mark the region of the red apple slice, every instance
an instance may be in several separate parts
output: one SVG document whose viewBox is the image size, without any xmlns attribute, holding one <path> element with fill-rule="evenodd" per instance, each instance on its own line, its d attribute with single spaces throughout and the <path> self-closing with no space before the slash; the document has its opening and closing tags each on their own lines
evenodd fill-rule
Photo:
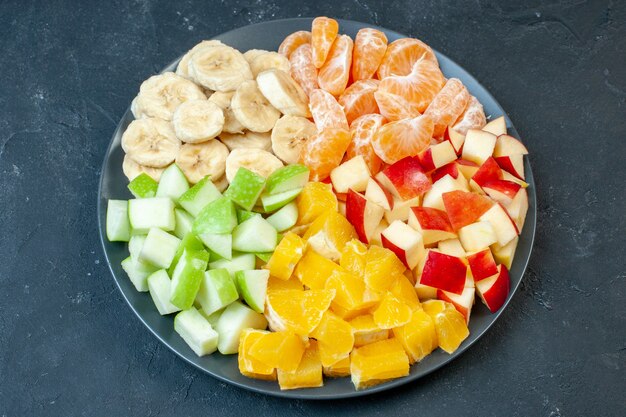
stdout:
<svg viewBox="0 0 626 417">
<path fill-rule="evenodd" d="M 458 230 L 459 239 L 461 242 L 466 252 L 476 252 L 484 249 L 497 242 L 497 237 L 490 222 L 484 221 L 480 221 L 466 226 Z"/>
<path fill-rule="evenodd" d="M 458 294 L 462 294 L 465 287 L 467 267 L 460 258 L 430 250 L 427 255 L 422 273 L 420 279 L 421 284 Z"/>
<path fill-rule="evenodd" d="M 487 279 L 485 279 L 476 283 L 476 289 L 483 302 L 493 314 L 502 307 L 508 296 L 510 289 L 510 280 L 507 268 L 503 265 L 499 265 L 497 274 Z"/>
<path fill-rule="evenodd" d="M 461 155 L 463 146 L 465 139 L 465 135 L 462 134 L 453 129 L 448 126 L 444 134 L 444 140 L 449 141 L 453 146 L 458 157 Z"/>
<path fill-rule="evenodd" d="M 452 162 L 441 167 L 437 169 L 431 174 L 431 178 L 433 183 L 437 181 L 445 175 L 449 175 L 456 180 L 459 176 L 459 171 L 456 162 Z"/>
<path fill-rule="evenodd" d="M 457 310 L 465 317 L 467 323 L 469 323 L 470 316 L 472 307 L 473 307 L 475 295 L 475 288 L 471 287 L 466 287 L 460 295 L 445 291 L 441 290 L 437 290 L 437 297 L 438 299 L 452 303 Z"/>
<path fill-rule="evenodd" d="M 505 135 L 507 132 L 506 122 L 504 116 L 501 116 L 493 120 L 492 120 L 483 127 L 482 130 L 493 134 L 497 136 L 501 135 Z"/>
<path fill-rule="evenodd" d="M 394 202 L 393 196 L 375 177 L 370 177 L 365 192 L 365 197 L 369 200 L 377 204 L 382 207 L 386 210 L 392 210 Z"/>
<path fill-rule="evenodd" d="M 390 191 L 395 196 L 405 200 L 420 196 L 431 188 L 432 184 L 425 171 L 419 162 L 418 158 L 408 156 L 387 167 L 376 176 L 380 183 Z"/>
<path fill-rule="evenodd" d="M 497 262 L 504 265 L 510 270 L 513 261 L 516 249 L 520 237 L 516 237 L 515 239 L 503 246 L 501 246 L 496 243 L 490 246 L 494 257 Z"/>
<path fill-rule="evenodd" d="M 482 188 L 487 195 L 497 202 L 507 206 L 511 203 L 513 199 L 520 189 L 521 187 L 520 185 L 514 182 L 505 180 L 496 180 L 492 181 L 489 181 L 483 184 Z"/>
<path fill-rule="evenodd" d="M 529 206 L 528 198 L 528 194 L 525 188 L 520 188 L 520 189 L 507 208 L 508 213 L 515 223 L 518 231 L 520 232 L 523 228 L 525 221 L 526 216 Z"/>
<path fill-rule="evenodd" d="M 493 181 L 501 180 L 503 176 L 502 171 L 500 167 L 493 157 L 489 157 L 480 167 L 476 173 L 472 177 L 470 183 L 473 182 L 482 188 L 485 183 Z"/>
<path fill-rule="evenodd" d="M 442 142 L 434 145 L 432 145 L 419 155 L 419 161 L 425 171 L 432 171 L 447 164 L 452 162 L 457 159 L 456 151 L 451 142 L 447 141 Z"/>
<path fill-rule="evenodd" d="M 456 236 L 448 219 L 446 212 L 441 210 L 425 207 L 412 207 L 409 213 L 408 225 L 423 235 L 423 243 L 427 245 L 438 242 L 443 240 L 455 238 Z"/>
<path fill-rule="evenodd" d="M 461 158 L 474 162 L 479 165 L 483 164 L 493 153 L 495 146 L 497 136 L 491 133 L 482 130 L 470 129 L 466 135 Z"/>
<path fill-rule="evenodd" d="M 407 221 L 409 216 L 411 206 L 412 207 L 419 206 L 420 201 L 419 196 L 408 200 L 402 200 L 394 197 L 393 209 L 391 210 L 385 211 L 384 216 L 388 223 L 391 223 L 396 220 Z"/>
<path fill-rule="evenodd" d="M 456 162 L 457 168 L 464 178 L 468 180 L 478 171 L 479 165 L 473 162 L 462 159 L 458 159 Z"/>
<path fill-rule="evenodd" d="M 422 206 L 444 210 L 444 206 L 442 194 L 457 190 L 462 191 L 470 191 L 466 188 L 465 188 L 460 181 L 456 180 L 449 175 L 446 175 L 436 182 L 435 182 L 430 190 L 424 194 L 422 204 Z"/>
<path fill-rule="evenodd" d="M 498 136 L 494 150 L 493 156 L 498 157 L 516 155 L 524 155 L 528 154 L 528 151 L 521 141 L 509 135 L 504 134 Z"/>
<path fill-rule="evenodd" d="M 386 229 L 389 225 L 389 223 L 383 218 L 375 229 L 370 238 L 370 240 L 369 244 L 372 245 L 382 246 L 382 231 Z"/>
<path fill-rule="evenodd" d="M 505 171 L 520 179 L 521 180 L 525 180 L 524 168 L 523 155 L 512 155 L 508 156 L 495 157 L 495 159 L 498 165 Z"/>
<path fill-rule="evenodd" d="M 358 155 L 353 158 L 346 161 L 332 170 L 330 176 L 333 187 L 338 193 L 347 193 L 349 189 L 359 192 L 365 191 L 370 177 L 370 172 L 367 164 L 362 155 Z"/>
<path fill-rule="evenodd" d="M 479 195 L 474 193 L 461 191 L 453 191 L 442 194 L 442 198 L 447 215 L 454 230 L 457 231 L 463 227 L 474 222 L 483 214 L 493 206 L 494 202 L 487 197 Z"/>
<path fill-rule="evenodd" d="M 467 256 L 467 258 L 472 274 L 473 280 L 477 282 L 490 277 L 494 275 L 498 272 L 497 265 L 490 249 L 486 249 Z"/>
<path fill-rule="evenodd" d="M 481 221 L 485 221 L 490 223 L 495 233 L 498 245 L 505 245 L 518 235 L 518 230 L 515 223 L 501 204 L 497 203 L 486 212 L 478 219 Z"/>
<path fill-rule="evenodd" d="M 424 255 L 424 247 L 422 235 L 402 221 L 396 220 L 389 225 L 381 234 L 381 238 L 382 246 L 394 252 L 399 259 L 404 263 L 407 268 L 411 270 L 416 267 Z"/>
<path fill-rule="evenodd" d="M 449 255 L 458 257 L 463 259 L 466 255 L 466 253 L 458 238 L 454 238 L 452 239 L 443 240 L 438 242 L 438 250 L 442 253 Z"/>
<path fill-rule="evenodd" d="M 376 228 L 379 224 L 384 214 L 384 209 L 376 204 L 370 201 L 361 194 L 349 189 L 347 196 L 346 203 L 346 217 L 350 223 L 354 226 L 358 236 L 361 241 L 368 243 Z"/>
</svg>

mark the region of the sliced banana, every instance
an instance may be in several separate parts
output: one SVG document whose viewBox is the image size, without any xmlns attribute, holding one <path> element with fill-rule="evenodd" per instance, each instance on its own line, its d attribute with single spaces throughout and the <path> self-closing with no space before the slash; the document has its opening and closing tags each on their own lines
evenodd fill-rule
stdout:
<svg viewBox="0 0 626 417">
<path fill-rule="evenodd" d="M 255 132 L 266 132 L 272 129 L 272 128 L 280 116 L 280 112 L 269 103 L 259 89 L 255 81 L 249 80 L 240 84 L 232 98 L 231 104 L 231 108 L 238 121 L 246 128 Z"/>
<path fill-rule="evenodd" d="M 266 178 L 272 173 L 283 166 L 283 163 L 275 156 L 269 152 L 259 149 L 239 148 L 232 151 L 226 159 L 226 177 L 230 183 L 240 167 L 244 167 Z"/>
<path fill-rule="evenodd" d="M 243 53 L 244 57 L 249 64 L 251 64 L 254 59 L 258 56 L 266 53 L 271 51 L 269 51 L 260 49 L 251 49 Z"/>
<path fill-rule="evenodd" d="M 171 72 L 162 73 L 151 77 L 142 83 L 139 93 L 133 101 L 131 108 L 135 118 L 150 117 L 154 117 L 166 120 L 171 120 L 175 109 L 182 103 L 188 100 L 201 99 L 207 99 L 202 89 L 193 82 Z"/>
<path fill-rule="evenodd" d="M 190 182 L 195 184 L 207 175 L 211 175 L 211 178 L 219 178 L 224 176 L 226 160 L 229 154 L 228 149 L 222 142 L 215 140 L 196 144 L 188 143 L 182 145 L 176 159 L 176 163 L 180 168 Z"/>
<path fill-rule="evenodd" d="M 298 116 L 285 115 L 276 122 L 271 134 L 271 146 L 274 154 L 287 164 L 293 164 L 298 163 L 301 150 L 308 138 L 317 133 L 316 125 L 306 118 Z"/>
<path fill-rule="evenodd" d="M 192 55 L 199 50 L 204 48 L 216 46 L 224 44 L 218 40 L 203 40 L 186 53 L 181 59 L 178 65 L 175 73 L 187 79 L 191 79 L 189 72 L 189 62 Z"/>
<path fill-rule="evenodd" d="M 266 70 L 273 69 L 277 69 L 289 73 L 291 66 L 288 58 L 283 55 L 276 52 L 266 52 L 257 55 L 250 61 L 249 61 L 252 73 L 255 78 L 259 75 L 258 74 Z"/>
<path fill-rule="evenodd" d="M 223 110 L 224 116 L 224 121 L 223 132 L 232 133 L 242 133 L 245 129 L 243 125 L 239 122 L 233 113 L 231 106 L 231 102 L 234 91 L 232 92 L 215 92 L 209 97 L 209 101 L 213 102 L 219 106 Z"/>
<path fill-rule="evenodd" d="M 196 82 L 209 89 L 216 91 L 230 91 L 234 90 L 243 82 L 253 78 L 250 66 L 242 54 L 234 48 L 224 45 L 215 45 L 217 46 L 201 48 L 192 54 L 189 63 L 189 73 Z"/>
<path fill-rule="evenodd" d="M 312 117 L 308 105 L 308 97 L 304 91 L 293 79 L 287 72 L 277 69 L 270 69 L 259 73 L 256 79 L 260 90 L 267 100 L 276 108 L 284 114 L 289 115 L 305 117 Z"/>
<path fill-rule="evenodd" d="M 229 186 L 229 183 L 225 175 L 222 176 L 222 177 L 217 180 L 213 181 L 214 184 L 219 191 L 222 192 Z"/>
<path fill-rule="evenodd" d="M 141 165 L 136 162 L 127 154 L 126 154 L 123 161 L 122 168 L 125 175 L 130 182 L 136 177 L 142 173 L 146 173 L 148 175 L 156 181 L 160 180 L 161 175 L 165 168 L 154 168 Z"/>
<path fill-rule="evenodd" d="M 149 167 L 159 168 L 167 166 L 175 160 L 181 146 L 181 142 L 176 136 L 175 132 L 170 122 L 161 119 L 153 118 L 136 119 L 131 122 L 122 136 L 121 145 L 124 151 L 136 162 L 141 165 Z"/>
<path fill-rule="evenodd" d="M 240 148 L 245 148 L 260 149 L 271 152 L 272 148 L 271 137 L 270 132 L 262 133 L 247 131 L 247 132 L 238 134 L 222 133 L 219 138 L 231 151 Z"/>
<path fill-rule="evenodd" d="M 189 100 L 178 107 L 174 113 L 173 124 L 177 137 L 184 142 L 189 143 L 200 143 L 214 138 L 220 134 L 224 125 L 224 117 L 223 110 L 216 104 L 207 100 Z"/>
</svg>

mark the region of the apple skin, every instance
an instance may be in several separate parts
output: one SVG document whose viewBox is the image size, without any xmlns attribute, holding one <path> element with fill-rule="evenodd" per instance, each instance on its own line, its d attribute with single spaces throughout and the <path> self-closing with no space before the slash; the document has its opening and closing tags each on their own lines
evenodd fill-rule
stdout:
<svg viewBox="0 0 626 417">
<path fill-rule="evenodd" d="M 507 134 L 503 134 L 498 136 L 496 144 L 493 155 L 497 157 L 515 155 L 524 155 L 528 154 L 527 148 L 523 145 L 521 141 Z"/>
<path fill-rule="evenodd" d="M 465 287 L 467 267 L 460 258 L 430 250 L 428 252 L 420 280 L 420 284 L 430 286 L 442 290 L 451 292 L 457 294 L 462 294 Z"/>
<path fill-rule="evenodd" d="M 454 146 L 448 141 L 442 141 L 444 142 L 429 146 L 426 150 L 419 154 L 418 158 L 420 163 L 425 170 L 429 172 L 441 167 L 456 160 L 457 156 Z"/>
<path fill-rule="evenodd" d="M 514 182 L 500 179 L 485 182 L 482 187 L 486 194 L 494 200 L 506 206 L 508 206 L 513 200 L 516 195 L 520 190 L 521 186 Z"/>
<path fill-rule="evenodd" d="M 494 158 L 500 168 L 507 172 L 511 174 L 515 177 L 521 180 L 525 180 L 524 174 L 524 170 L 523 155 L 511 155 L 509 156 L 503 156 Z"/>
<path fill-rule="evenodd" d="M 493 157 L 489 157 L 480 167 L 472 177 L 471 180 L 475 182 L 479 186 L 482 188 L 484 184 L 488 182 L 493 181 L 501 180 L 503 175 L 500 167 Z"/>
<path fill-rule="evenodd" d="M 482 215 L 493 206 L 494 202 L 490 198 L 473 193 L 461 191 L 453 191 L 442 194 L 442 197 L 446 213 L 453 228 L 456 231 L 474 222 Z"/>
<path fill-rule="evenodd" d="M 459 176 L 459 170 L 455 161 L 450 163 L 445 165 L 435 170 L 431 175 L 431 179 L 433 183 L 434 183 L 446 175 L 449 175 L 456 180 Z"/>
<path fill-rule="evenodd" d="M 394 205 L 394 200 L 393 196 L 390 191 L 379 182 L 375 177 L 371 177 L 368 181 L 365 193 L 365 197 L 369 200 L 381 206 L 385 210 L 392 210 Z"/>
<path fill-rule="evenodd" d="M 455 149 L 457 156 L 459 156 L 462 154 L 462 150 L 465 139 L 465 135 L 462 134 L 453 129 L 448 126 L 445 131 L 443 136 L 444 140 L 449 141 Z"/>
<path fill-rule="evenodd" d="M 382 246 L 394 252 L 398 258 L 402 261 L 409 270 L 415 268 L 424 256 L 424 247 L 422 234 L 412 228 L 401 221 L 397 220 L 390 224 L 388 228 L 381 233 L 381 240 Z"/>
<path fill-rule="evenodd" d="M 471 287 L 465 287 L 462 294 L 460 295 L 441 290 L 437 290 L 437 298 L 444 301 L 449 302 L 465 317 L 466 323 L 469 323 L 472 308 L 474 303 L 475 293 L 475 288 Z"/>
<path fill-rule="evenodd" d="M 519 232 L 515 222 L 505 208 L 501 204 L 497 203 L 493 206 L 478 219 L 481 221 L 486 221 L 490 223 L 496 235 L 498 244 L 504 246 L 518 235 Z"/>
<path fill-rule="evenodd" d="M 403 200 L 407 200 L 420 196 L 426 192 L 431 188 L 432 184 L 424 169 L 419 162 L 418 158 L 409 156 L 402 159 L 387 167 L 376 176 L 380 183 L 390 191 L 395 196 Z"/>
<path fill-rule="evenodd" d="M 493 134 L 497 136 L 502 135 L 506 135 L 507 131 L 506 122 L 504 116 L 501 116 L 492 120 L 483 127 L 482 130 Z"/>
<path fill-rule="evenodd" d="M 368 244 L 370 240 L 381 220 L 384 214 L 384 209 L 376 204 L 368 200 L 365 196 L 350 189 L 348 192 L 346 202 L 346 219 L 353 225 L 360 240 Z"/>
<path fill-rule="evenodd" d="M 491 278 L 480 281 L 476 283 L 476 288 L 483 302 L 493 314 L 494 313 L 499 310 L 505 302 L 508 296 L 510 289 L 510 281 L 508 269 L 503 265 L 498 265 L 499 272 Z"/>
<path fill-rule="evenodd" d="M 472 274 L 475 283 L 482 280 L 490 277 L 498 273 L 497 265 L 490 249 L 484 249 L 484 250 L 468 255 L 467 258 Z"/>
<path fill-rule="evenodd" d="M 427 207 L 412 207 L 409 216 L 408 225 L 415 229 L 423 235 L 424 244 L 426 245 L 440 241 L 450 239 L 456 237 L 445 211 Z"/>
</svg>

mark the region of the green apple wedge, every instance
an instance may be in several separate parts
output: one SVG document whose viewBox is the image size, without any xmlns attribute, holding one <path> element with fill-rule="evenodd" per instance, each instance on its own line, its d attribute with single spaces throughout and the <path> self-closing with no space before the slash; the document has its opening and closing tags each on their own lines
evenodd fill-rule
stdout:
<svg viewBox="0 0 626 417">
<path fill-rule="evenodd" d="M 273 252 L 257 252 L 255 254 L 258 259 L 265 263 L 267 263 L 273 254 Z"/>
<path fill-rule="evenodd" d="M 219 335 L 218 346 L 218 350 L 223 354 L 234 354 L 238 352 L 239 345 L 239 341 L 242 330 L 249 328 L 258 329 L 265 329 L 268 323 L 264 315 L 257 312 L 246 306 L 239 301 L 235 301 L 226 308 L 220 317 L 217 324 L 216 329 Z"/>
<path fill-rule="evenodd" d="M 129 256 L 121 262 L 121 266 L 138 292 L 147 292 L 149 289 L 147 281 L 147 278 L 159 268 L 149 264 L 140 261 Z"/>
<path fill-rule="evenodd" d="M 170 300 L 172 304 L 184 310 L 192 306 L 201 284 L 208 263 L 209 255 L 205 250 L 197 251 L 185 249 L 178 262 L 172 275 L 172 288 Z"/>
<path fill-rule="evenodd" d="M 187 212 L 183 209 L 179 208 L 175 208 L 175 228 L 173 232 L 177 237 L 181 239 L 183 238 L 192 231 L 193 224 L 194 220 L 193 216 Z"/>
<path fill-rule="evenodd" d="M 182 207 L 194 217 L 198 216 L 204 207 L 222 196 L 222 195 L 212 182 L 209 175 L 205 177 L 188 190 L 178 198 L 178 204 Z"/>
<path fill-rule="evenodd" d="M 157 309 L 161 315 L 168 315 L 180 311 L 180 308 L 179 308 L 170 303 L 171 281 L 167 273 L 164 269 L 160 269 L 149 276 L 147 280 L 150 294 Z"/>
<path fill-rule="evenodd" d="M 237 224 L 237 217 L 235 207 L 232 201 L 226 197 L 220 197 L 203 208 L 199 215 L 195 219 L 192 231 L 197 235 L 207 233 L 222 234 L 231 233 L 233 229 Z"/>
<path fill-rule="evenodd" d="M 224 309 L 219 310 L 214 312 L 210 314 L 208 314 L 202 310 L 200 307 L 198 310 L 207 320 L 211 325 L 214 329 L 215 328 L 220 317 L 224 310 Z"/>
<path fill-rule="evenodd" d="M 238 223 L 242 223 L 250 218 L 254 216 L 260 216 L 260 214 L 253 211 L 244 210 L 242 209 L 237 209 L 237 217 Z"/>
<path fill-rule="evenodd" d="M 180 239 L 158 228 L 151 228 L 146 237 L 139 254 L 139 260 L 153 265 L 165 269 L 169 268 L 175 255 L 181 241 Z"/>
<path fill-rule="evenodd" d="M 269 270 L 244 270 L 236 272 L 235 276 L 238 291 L 250 308 L 259 313 L 263 313 L 264 309 L 265 299 L 267 291 L 267 285 L 269 277 Z"/>
<path fill-rule="evenodd" d="M 232 235 L 229 233 L 215 234 L 217 233 L 204 233 L 197 236 L 211 252 L 216 254 L 220 257 L 226 259 L 232 259 Z"/>
<path fill-rule="evenodd" d="M 134 259 L 138 259 L 142 248 L 144 243 L 146 239 L 146 235 L 133 235 L 130 239 L 128 245 L 130 257 Z"/>
<path fill-rule="evenodd" d="M 236 286 L 228 270 L 224 268 L 210 270 L 205 272 L 198 292 L 195 300 L 200 304 L 205 313 L 209 314 L 222 309 L 239 298 Z"/>
<path fill-rule="evenodd" d="M 189 188 L 188 182 L 182 170 L 174 163 L 164 170 L 160 178 L 156 195 L 158 197 L 167 197 L 176 202 L 180 196 L 186 192 Z"/>
<path fill-rule="evenodd" d="M 277 242 L 277 231 L 268 221 L 259 216 L 254 216 L 235 227 L 232 234 L 233 238 L 232 249 L 242 252 L 269 252 L 275 249 Z"/>
<path fill-rule="evenodd" d="M 236 174 L 229 186 L 224 195 L 232 200 L 232 201 L 245 210 L 251 210 L 255 205 L 265 186 L 265 178 L 243 167 L 238 169 Z"/>
<path fill-rule="evenodd" d="M 266 213 L 270 213 L 275 211 L 286 205 L 291 202 L 299 195 L 303 188 L 297 188 L 291 190 L 276 194 L 265 194 L 261 195 L 261 201 L 263 208 Z"/>
<path fill-rule="evenodd" d="M 205 248 L 202 243 L 196 236 L 191 233 L 182 238 L 180 243 L 177 249 L 171 264 L 168 270 L 168 275 L 173 276 L 175 268 L 185 249 L 192 251 L 201 251 Z M 132 251 L 131 254 L 132 257 Z"/>
<path fill-rule="evenodd" d="M 234 254 L 231 260 L 221 259 L 214 261 L 209 264 L 209 269 L 216 269 L 225 268 L 230 273 L 230 277 L 234 279 L 236 271 L 246 270 L 250 270 L 255 268 L 255 255 L 250 253 L 246 253 L 242 254 Z"/>
<path fill-rule="evenodd" d="M 107 206 L 106 223 L 106 231 L 107 239 L 112 242 L 117 241 L 128 242 L 131 235 L 131 230 L 128 212 L 128 202 L 124 200 L 108 200 Z"/>
<path fill-rule="evenodd" d="M 298 164 L 292 164 L 281 168 L 273 172 L 267 179 L 265 191 L 268 195 L 278 194 L 295 189 L 304 187 L 309 179 L 309 170 L 306 166 Z"/>
<path fill-rule="evenodd" d="M 206 318 L 195 308 L 192 307 L 177 314 L 174 320 L 174 329 L 198 356 L 204 356 L 212 353 L 217 349 L 218 339 L 218 333 L 212 327 Z"/>
<path fill-rule="evenodd" d="M 297 221 L 298 217 L 298 212 L 297 205 L 295 202 L 291 202 L 286 205 L 265 219 L 279 232 L 282 232 L 289 229 L 295 225 Z"/>
<path fill-rule="evenodd" d="M 158 182 L 156 181 L 144 172 L 139 175 L 132 180 L 127 186 L 129 190 L 135 198 L 146 198 L 155 197 L 158 187 Z"/>
<path fill-rule="evenodd" d="M 152 198 L 132 199 L 128 201 L 128 215 L 131 227 L 133 228 L 133 233 L 138 234 L 147 234 L 149 229 L 153 227 L 159 228 L 165 231 L 173 231 L 175 228 L 174 202 L 169 198 L 163 197 L 150 197 Z"/>
</svg>

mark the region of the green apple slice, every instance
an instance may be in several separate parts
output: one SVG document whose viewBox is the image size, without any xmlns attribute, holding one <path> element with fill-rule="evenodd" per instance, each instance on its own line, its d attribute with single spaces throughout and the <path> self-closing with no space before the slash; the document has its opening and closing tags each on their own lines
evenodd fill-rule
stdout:
<svg viewBox="0 0 626 417">
<path fill-rule="evenodd" d="M 241 166 L 237 171 L 235 176 L 224 194 L 243 209 L 248 211 L 252 209 L 262 192 L 265 186 L 265 178 Z"/>
<path fill-rule="evenodd" d="M 131 234 L 128 210 L 128 202 L 124 200 L 108 200 L 107 206 L 106 227 L 106 232 L 108 240 L 112 242 L 115 241 L 119 241 L 128 242 Z"/>
<path fill-rule="evenodd" d="M 217 349 L 218 339 L 218 334 L 204 316 L 193 307 L 181 312 L 176 315 L 174 321 L 174 329 L 198 356 L 204 356 L 212 353 Z"/>
<path fill-rule="evenodd" d="M 208 262 L 209 254 L 205 250 L 197 251 L 185 249 L 174 270 L 172 277 L 172 292 L 170 300 L 172 304 L 184 310 L 190 308 L 193 304 L 201 284 Z"/>
<path fill-rule="evenodd" d="M 176 164 L 173 164 L 166 168 L 161 175 L 156 194 L 157 197 L 168 197 L 175 201 L 189 189 L 189 184 L 184 174 Z"/>
<path fill-rule="evenodd" d="M 171 281 L 167 273 L 163 268 L 150 275 L 147 279 L 150 294 L 157 309 L 161 315 L 167 315 L 179 311 L 179 308 L 171 304 L 170 300 L 171 286 Z"/>
<path fill-rule="evenodd" d="M 181 239 L 191 232 L 194 220 L 191 214 L 180 208 L 175 208 L 175 224 L 174 235 Z"/>
<path fill-rule="evenodd" d="M 214 312 L 210 314 L 208 314 L 201 309 L 201 308 L 197 310 L 207 319 L 207 320 L 211 325 L 214 329 L 215 328 L 220 317 L 224 310 L 224 309 L 219 310 Z"/>
<path fill-rule="evenodd" d="M 178 198 L 178 203 L 194 217 L 198 216 L 204 207 L 222 196 L 222 195 L 212 182 L 210 176 L 206 176 Z"/>
<path fill-rule="evenodd" d="M 273 172 L 268 178 L 266 184 L 266 193 L 269 195 L 278 194 L 295 189 L 304 187 L 309 179 L 309 170 L 306 166 L 298 164 L 293 164 L 281 168 Z"/>
<path fill-rule="evenodd" d="M 237 271 L 246 270 L 250 270 L 255 268 L 255 254 L 237 254 L 233 256 L 231 260 L 223 259 L 217 260 L 209 264 L 209 269 L 218 269 L 223 268 L 227 269 L 233 279 Z"/>
<path fill-rule="evenodd" d="M 133 235 L 130 239 L 128 244 L 129 252 L 130 256 L 135 260 L 139 258 L 140 253 L 146 238 L 146 235 Z"/>
<path fill-rule="evenodd" d="M 200 304 L 205 313 L 210 314 L 223 308 L 239 298 L 235 284 L 228 270 L 224 268 L 210 270 L 205 272 L 200 288 L 196 297 L 196 301 Z"/>
<path fill-rule="evenodd" d="M 252 211 L 237 209 L 237 214 L 238 224 L 242 223 L 250 218 L 254 216 L 260 215 L 261 214 Z"/>
<path fill-rule="evenodd" d="M 238 291 L 250 308 L 259 313 L 263 313 L 269 275 L 269 270 L 245 270 L 236 272 L 235 276 Z"/>
<path fill-rule="evenodd" d="M 222 314 L 216 326 L 216 330 L 220 336 L 218 342 L 218 350 L 223 354 L 233 354 L 238 352 L 240 335 L 243 330 L 248 328 L 259 329 L 265 329 L 268 323 L 264 315 L 257 312 L 246 306 L 240 302 L 236 301 L 229 305 Z"/>
<path fill-rule="evenodd" d="M 157 190 L 158 186 L 158 182 L 156 181 L 144 172 L 139 175 L 132 180 L 128 185 L 128 188 L 135 198 L 146 198 L 155 197 Z"/>
<path fill-rule="evenodd" d="M 229 233 L 218 234 L 212 233 L 204 233 L 197 236 L 211 252 L 216 254 L 220 257 L 226 259 L 232 259 L 232 235 Z"/>
<path fill-rule="evenodd" d="M 269 194 L 263 194 L 261 197 L 261 201 L 265 212 L 272 212 L 284 206 L 292 201 L 299 195 L 303 188 L 297 188 L 291 190 L 276 194 L 271 195 Z"/>
<path fill-rule="evenodd" d="M 168 275 L 173 276 L 174 271 L 185 249 L 192 251 L 201 251 L 205 248 L 202 243 L 196 236 L 191 233 L 189 233 L 182 239 L 177 249 L 174 257 L 170 266 L 168 270 Z M 132 257 L 132 251 L 131 254 Z"/>
<path fill-rule="evenodd" d="M 266 219 L 278 232 L 281 232 L 289 229 L 295 225 L 297 221 L 298 217 L 298 212 L 297 205 L 294 201 L 286 205 L 277 211 Z"/>
<path fill-rule="evenodd" d="M 256 257 L 262 261 L 262 262 L 267 263 L 273 254 L 273 252 L 262 252 L 258 253 L 255 253 Z"/>
<path fill-rule="evenodd" d="M 169 198 L 161 197 L 154 197 L 150 198 L 134 199 L 128 201 L 128 215 L 132 229 L 134 234 L 147 234 L 149 229 L 154 227 L 159 228 L 165 231 L 173 231 L 175 228 L 174 202 Z"/>
<path fill-rule="evenodd" d="M 138 292 L 147 292 L 149 289 L 147 281 L 148 276 L 149 276 L 159 268 L 142 262 L 129 256 L 120 263 L 122 267 L 135 287 Z"/>
<path fill-rule="evenodd" d="M 181 241 L 180 239 L 158 228 L 151 228 L 145 240 L 139 255 L 139 259 L 140 261 L 149 263 L 160 268 L 169 269 Z"/>
<path fill-rule="evenodd" d="M 237 226 L 233 231 L 233 250 L 244 252 L 269 252 L 275 249 L 277 242 L 277 231 L 268 221 L 259 216 L 254 216 Z"/>
<path fill-rule="evenodd" d="M 233 229 L 237 224 L 237 219 L 235 207 L 232 201 L 226 197 L 220 197 L 220 198 L 208 204 L 195 219 L 193 227 L 193 231 L 197 236 L 206 233 L 213 233 L 220 234 L 231 233 Z"/>
</svg>

